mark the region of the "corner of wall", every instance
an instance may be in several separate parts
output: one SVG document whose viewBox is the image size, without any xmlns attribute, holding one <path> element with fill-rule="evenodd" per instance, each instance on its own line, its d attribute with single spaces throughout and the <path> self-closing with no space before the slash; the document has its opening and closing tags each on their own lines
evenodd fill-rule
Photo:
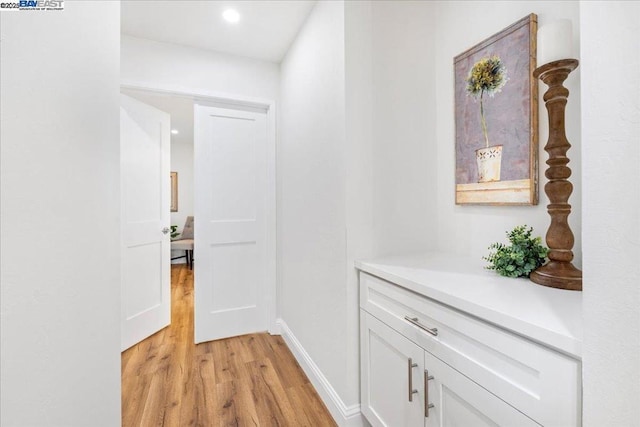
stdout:
<svg viewBox="0 0 640 427">
<path fill-rule="evenodd" d="M 330 382 L 283 320 L 279 319 L 276 323 L 280 329 L 282 336 L 289 348 L 325 404 L 335 421 L 342 427 L 363 427 L 368 425 L 360 411 L 360 405 L 358 404 L 347 406 L 333 387 Z"/>
</svg>

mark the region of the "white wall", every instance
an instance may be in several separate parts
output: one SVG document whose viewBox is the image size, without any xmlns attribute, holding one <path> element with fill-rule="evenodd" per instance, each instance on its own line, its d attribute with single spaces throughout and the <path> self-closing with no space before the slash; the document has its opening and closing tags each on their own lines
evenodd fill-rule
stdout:
<svg viewBox="0 0 640 427">
<path fill-rule="evenodd" d="M 374 222 L 373 197 L 373 110 L 372 27 L 372 1 L 348 1 L 344 4 L 345 46 L 345 100 L 346 144 L 345 148 L 346 162 L 346 273 L 347 317 L 346 322 L 347 344 L 347 368 L 345 400 L 347 404 L 357 405 L 359 401 L 359 372 L 360 368 L 359 337 L 359 297 L 358 276 L 354 266 L 355 260 L 373 257 L 373 226 Z"/>
<path fill-rule="evenodd" d="M 258 99 L 277 100 L 279 81 L 279 69 L 278 64 L 199 49 L 147 40 L 128 36 L 122 36 L 121 77 L 123 83 L 134 85 L 161 87 L 169 87 L 175 90 L 182 89 L 188 92 L 201 90 L 222 95 L 240 96 Z"/>
<path fill-rule="evenodd" d="M 171 212 L 171 225 L 178 225 L 178 231 L 181 232 L 184 226 L 187 216 L 193 216 L 194 208 L 194 149 L 193 142 L 177 142 L 171 141 L 171 172 L 178 172 L 178 212 Z"/>
<path fill-rule="evenodd" d="M 88 421 L 97 426 L 120 425 L 120 368 L 119 185 L 119 2 L 66 2 L 64 12 L 1 12 L 1 17 L 1 215 L 1 358 L 0 423 L 4 426 L 86 426 Z"/>
<path fill-rule="evenodd" d="M 540 124 L 540 204 L 532 207 L 455 206 L 455 151 L 453 57 L 532 12 L 537 14 L 540 27 L 553 20 L 566 18 L 573 20 L 574 44 L 579 54 L 579 15 L 578 2 L 448 2 L 419 2 L 375 1 L 373 5 L 373 117 L 374 247 L 377 255 L 437 250 L 481 258 L 488 253 L 487 247 L 493 242 L 504 240 L 506 231 L 520 224 L 532 225 L 537 235 L 545 236 L 549 221 L 546 207 L 548 200 L 543 190 L 545 161 L 548 157 L 543 148 L 547 138 L 547 113 L 542 101 L 539 106 Z M 581 191 L 580 68 L 570 76 L 566 85 L 571 92 L 567 112 L 567 135 L 573 147 L 569 152 L 574 192 L 569 202 L 575 207 L 570 217 L 570 222 L 575 235 L 575 264 L 581 266 Z M 547 87 L 540 83 L 540 98 Z"/>
<path fill-rule="evenodd" d="M 346 197 L 345 180 L 346 174 L 344 24 L 344 3 L 340 1 L 318 2 L 281 65 L 281 79 L 278 161 L 278 221 L 279 301 L 282 318 L 342 399 L 354 404 L 358 399 L 347 379 L 352 378 L 347 371 L 347 339 L 346 238 Z"/>
<path fill-rule="evenodd" d="M 526 224 L 534 227 L 534 234 L 544 237 L 550 221 L 545 207 L 549 202 L 543 188 L 547 180 L 544 175 L 548 156 L 543 149 L 548 137 L 547 112 L 541 97 L 547 87 L 541 81 L 539 87 L 539 146 L 540 182 L 539 205 L 518 207 L 456 206 L 454 193 L 455 167 L 454 91 L 453 58 L 479 42 L 531 13 L 537 14 L 539 28 L 552 21 L 559 19 L 569 19 L 573 22 L 574 44 L 579 55 L 579 2 L 565 2 L 513 1 L 499 2 L 488 1 L 458 2 L 437 2 L 437 20 L 435 28 L 436 43 L 435 70 L 437 117 L 436 144 L 437 148 L 437 163 L 430 166 L 437 168 L 437 247 L 441 250 L 480 258 L 488 253 L 487 247 L 494 241 L 506 241 L 505 232 L 517 225 Z M 565 85 L 571 93 L 566 109 L 567 137 L 572 146 L 568 153 L 574 191 L 569 201 L 574 208 L 568 220 L 575 235 L 574 253 L 576 266 L 581 266 L 581 156 L 580 81 L 581 67 L 570 75 Z"/>
<path fill-rule="evenodd" d="M 437 146 L 435 135 L 436 127 L 436 110 L 440 108 L 435 98 L 434 65 L 435 25 L 434 2 L 373 1 L 372 21 L 373 111 L 373 181 L 374 245 L 377 255 L 425 251 L 436 247 L 436 199 L 437 167 L 440 160 L 433 156 Z"/>
<path fill-rule="evenodd" d="M 584 212 L 583 232 L 584 252 L 584 422 L 584 426 L 640 426 L 640 144 L 640 81 L 637 76 L 640 65 L 640 2 L 581 2 L 582 77 L 583 171 L 584 196 L 582 208 Z"/>
</svg>

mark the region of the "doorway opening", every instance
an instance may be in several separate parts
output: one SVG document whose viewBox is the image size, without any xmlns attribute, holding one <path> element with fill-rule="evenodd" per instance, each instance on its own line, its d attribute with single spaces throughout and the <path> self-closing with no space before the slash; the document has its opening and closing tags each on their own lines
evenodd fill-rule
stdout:
<svg viewBox="0 0 640 427">
<path fill-rule="evenodd" d="M 228 235 L 244 218 L 233 218 L 207 217 L 207 211 L 200 208 L 201 221 L 198 214 L 198 202 L 201 206 L 208 197 L 215 197 L 222 201 L 226 192 L 219 190 L 236 185 L 238 174 L 225 186 L 225 176 L 198 176 L 198 169 L 211 169 L 211 164 L 202 164 L 198 159 L 196 138 L 212 126 L 223 131 L 229 126 L 220 118 L 233 119 L 225 122 L 234 122 L 252 115 L 264 121 L 263 159 L 256 162 L 263 168 L 263 187 L 254 189 L 265 196 L 262 223 L 265 232 L 260 237 L 264 250 L 263 271 L 255 276 L 261 277 L 260 289 L 264 315 L 259 330 L 239 331 L 245 333 L 263 331 L 278 333 L 278 327 L 276 323 L 275 236 L 275 108 L 273 101 L 245 99 L 241 97 L 230 97 L 204 92 L 188 92 L 171 88 L 142 86 L 135 84 L 122 84 L 121 89 L 122 93 L 170 114 L 171 118 L 171 172 L 175 172 L 175 185 L 170 224 L 174 238 L 180 238 L 185 232 L 185 225 L 193 218 L 195 248 L 188 258 L 183 250 L 171 253 L 172 263 L 189 263 L 193 258 L 193 274 L 195 278 L 195 299 L 196 313 L 224 314 L 235 309 L 245 309 L 252 304 L 237 299 L 250 292 L 226 292 L 237 287 L 229 281 L 229 276 L 245 277 L 251 265 L 243 265 L 243 257 L 252 252 L 241 249 L 250 246 L 245 242 L 238 241 L 234 249 Z M 196 342 L 225 337 L 224 330 L 211 334 L 212 325 L 201 316 L 195 318 Z M 219 144 L 219 138 L 212 138 L 205 145 L 216 144 L 217 155 L 225 151 L 244 167 L 246 162 L 242 152 L 232 152 L 243 143 L 227 144 L 226 148 Z M 206 235 L 224 219 L 228 219 L 227 230 L 221 229 L 217 233 L 228 234 L 217 241 L 207 241 Z M 232 204 L 243 197 L 248 187 L 239 184 L 240 192 L 227 191 L 226 197 Z M 193 112 L 199 109 L 215 109 L 213 114 L 205 114 L 199 126 Z M 219 170 L 228 161 L 222 161 L 214 169 Z M 238 335 L 232 327 L 228 336 Z M 214 188 L 212 181 L 217 180 L 218 188 Z M 215 209 L 215 204 L 207 206 L 209 210 Z M 205 123 L 212 116 L 214 123 Z M 222 276 L 218 273 L 226 268 L 226 272 Z M 225 249 L 229 249 L 229 255 L 224 255 Z M 248 154 L 254 149 L 248 146 Z M 232 166 L 229 171 L 238 171 Z M 197 126 L 201 127 L 199 134 Z"/>
</svg>

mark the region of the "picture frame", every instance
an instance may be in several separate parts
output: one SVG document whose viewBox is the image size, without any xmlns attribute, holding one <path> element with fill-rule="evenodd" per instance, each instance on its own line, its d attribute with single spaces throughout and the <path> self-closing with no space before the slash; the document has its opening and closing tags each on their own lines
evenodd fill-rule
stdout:
<svg viewBox="0 0 640 427">
<path fill-rule="evenodd" d="M 455 183 L 455 204 L 460 205 L 470 204 L 487 205 L 538 205 L 538 81 L 531 75 L 536 68 L 537 32 L 537 15 L 530 14 L 464 52 L 454 57 L 455 91 L 455 153 L 456 160 Z"/>
<path fill-rule="evenodd" d="M 170 212 L 178 212 L 178 172 L 170 172 L 171 186 L 171 199 Z"/>
</svg>

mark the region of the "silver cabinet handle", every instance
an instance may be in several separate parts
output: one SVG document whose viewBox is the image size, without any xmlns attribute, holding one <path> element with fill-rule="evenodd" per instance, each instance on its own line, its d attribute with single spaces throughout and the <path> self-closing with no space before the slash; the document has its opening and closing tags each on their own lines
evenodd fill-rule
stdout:
<svg viewBox="0 0 640 427">
<path fill-rule="evenodd" d="M 418 366 L 417 363 L 413 363 L 412 358 L 408 358 L 408 398 L 409 402 L 413 402 L 413 394 L 419 393 L 418 392 L 418 390 L 413 389 L 412 370 L 414 368 Z"/>
<path fill-rule="evenodd" d="M 438 336 L 438 329 L 436 328 L 429 328 L 425 326 L 420 323 L 419 322 L 418 318 L 416 317 L 405 316 L 404 319 L 421 329 L 425 331 L 434 336 Z"/>
<path fill-rule="evenodd" d="M 162 233 L 166 235 L 166 234 L 170 232 L 170 228 L 166 227 L 164 227 L 161 231 Z"/>
<path fill-rule="evenodd" d="M 429 418 L 429 409 L 433 408 L 434 404 L 429 403 L 428 381 L 434 379 L 434 377 L 429 375 L 428 370 L 425 369 L 424 374 L 424 394 L 425 414 L 425 418 Z"/>
</svg>

